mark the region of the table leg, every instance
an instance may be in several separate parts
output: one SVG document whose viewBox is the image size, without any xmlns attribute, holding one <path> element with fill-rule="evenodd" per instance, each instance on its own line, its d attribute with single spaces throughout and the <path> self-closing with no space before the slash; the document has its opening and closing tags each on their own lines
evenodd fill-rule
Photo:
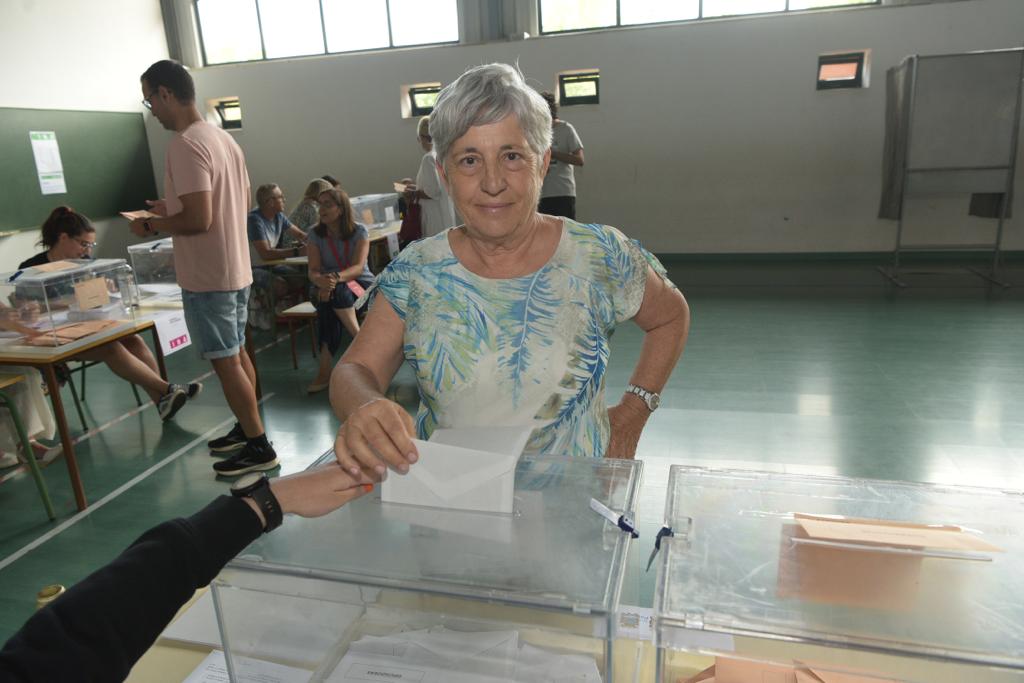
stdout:
<svg viewBox="0 0 1024 683">
<path fill-rule="evenodd" d="M 43 373 L 54 410 L 54 415 L 57 422 L 58 430 L 61 440 L 64 458 L 66 462 L 76 502 L 79 511 L 85 510 L 88 504 L 86 498 L 76 457 L 74 451 L 74 446 L 67 422 L 60 394 L 60 389 L 53 363 L 42 366 Z M 35 457 L 30 451 L 26 457 Z"/>
<path fill-rule="evenodd" d="M 156 358 L 160 375 L 163 380 L 167 382 L 167 374 L 164 356 L 157 329 L 157 328 L 154 324 L 150 329 L 153 341 L 155 358 Z"/>
</svg>

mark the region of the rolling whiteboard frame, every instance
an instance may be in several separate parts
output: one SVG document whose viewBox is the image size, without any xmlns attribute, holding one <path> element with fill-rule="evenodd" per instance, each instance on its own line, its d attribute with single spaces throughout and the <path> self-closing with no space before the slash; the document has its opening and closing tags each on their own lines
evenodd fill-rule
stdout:
<svg viewBox="0 0 1024 683">
<path fill-rule="evenodd" d="M 1005 221 L 1010 205 L 1015 175 L 1021 111 L 1022 85 L 1024 78 L 1024 48 L 924 56 L 913 55 L 905 59 L 899 68 L 907 68 L 909 85 L 905 112 L 901 112 L 903 120 L 898 125 L 904 129 L 904 146 L 902 160 L 898 221 L 891 268 L 880 268 L 882 273 L 898 286 L 907 286 L 900 278 L 900 255 L 905 252 L 935 251 L 944 249 L 992 251 L 991 270 L 987 273 L 971 269 L 981 277 L 993 283 L 1008 286 L 1005 282 L 999 281 L 1000 253 Z M 996 54 L 1014 53 L 1016 57 L 1016 92 L 1013 117 L 1010 126 L 1010 138 L 1007 159 L 1005 164 L 961 165 L 942 166 L 937 161 L 914 167 L 910 165 L 914 148 L 915 115 L 918 104 L 919 69 L 922 61 L 929 60 L 962 58 L 966 60 Z M 934 245 L 908 245 L 903 242 L 904 199 L 909 196 L 941 192 L 945 183 L 948 191 L 969 192 L 993 192 L 992 182 L 993 173 L 1002 175 L 1001 198 L 994 241 L 986 244 Z M 928 175 L 937 179 L 931 189 L 921 189 L 922 177 Z"/>
</svg>

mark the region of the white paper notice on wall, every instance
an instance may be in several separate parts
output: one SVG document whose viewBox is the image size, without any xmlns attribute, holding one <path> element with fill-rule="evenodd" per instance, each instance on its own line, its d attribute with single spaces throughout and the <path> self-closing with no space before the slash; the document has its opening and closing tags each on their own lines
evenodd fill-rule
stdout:
<svg viewBox="0 0 1024 683">
<path fill-rule="evenodd" d="M 392 259 L 396 258 L 399 252 L 399 235 L 396 233 L 392 233 L 387 236 L 387 246 L 389 257 Z"/>
<path fill-rule="evenodd" d="M 29 131 L 30 139 L 41 191 L 43 195 L 62 194 L 67 192 L 59 148 L 55 132 L 51 131 Z"/>
</svg>

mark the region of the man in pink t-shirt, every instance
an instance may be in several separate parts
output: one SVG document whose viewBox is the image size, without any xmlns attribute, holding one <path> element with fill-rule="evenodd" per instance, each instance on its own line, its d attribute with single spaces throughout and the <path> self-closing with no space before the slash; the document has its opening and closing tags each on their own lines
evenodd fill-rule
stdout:
<svg viewBox="0 0 1024 683">
<path fill-rule="evenodd" d="M 140 236 L 152 236 L 159 232 L 173 236 L 177 280 L 182 289 L 185 318 L 192 339 L 203 357 L 211 361 L 237 423 L 229 434 L 209 442 L 210 451 L 231 456 L 212 465 L 219 475 L 236 476 L 247 472 L 274 469 L 278 463 L 275 452 L 267 438 L 257 407 L 254 364 L 244 349 L 248 296 L 252 278 L 246 230 L 250 185 L 242 151 L 229 133 L 204 121 L 195 104 L 195 88 L 190 74 L 179 63 L 164 59 L 152 65 L 141 77 L 142 101 L 163 127 L 176 133 L 167 146 L 164 185 L 165 199 L 148 202 L 157 217 L 131 221 L 131 231 Z"/>
</svg>

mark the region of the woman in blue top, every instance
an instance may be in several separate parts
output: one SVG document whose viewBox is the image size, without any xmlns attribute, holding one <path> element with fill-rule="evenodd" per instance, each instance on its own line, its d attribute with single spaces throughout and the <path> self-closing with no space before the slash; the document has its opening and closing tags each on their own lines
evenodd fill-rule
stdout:
<svg viewBox="0 0 1024 683">
<path fill-rule="evenodd" d="M 347 194 L 338 189 L 328 189 L 318 196 L 320 222 L 308 234 L 307 250 L 309 262 L 309 277 L 315 288 L 311 298 L 317 308 L 319 361 L 318 375 L 307 389 L 308 393 L 316 393 L 328 388 L 333 358 L 340 344 L 342 327 L 354 338 L 360 329 L 354 305 L 363 292 L 374 280 L 368 266 L 369 236 L 366 227 L 354 222 L 352 208 Z"/>
<path fill-rule="evenodd" d="M 362 465 L 382 473 L 388 466 L 402 474 L 418 459 L 412 437 L 428 438 L 436 428 L 503 426 L 533 427 L 524 453 L 633 458 L 641 431 L 683 349 L 690 321 L 687 304 L 655 258 L 617 229 L 537 213 L 540 190 L 550 160 L 551 114 L 546 102 L 509 65 L 493 64 L 470 69 L 440 93 L 429 123 L 440 174 L 465 224 L 411 244 L 381 273 L 368 295 L 372 302 L 362 330 L 331 375 L 331 403 L 343 423 L 334 446 L 338 462 L 350 472 Z M 640 355 L 621 400 L 609 408 L 605 401 L 605 378 L 613 329 L 630 319 L 645 332 Z M 383 396 L 402 361 L 409 362 L 416 376 L 421 404 L 414 422 L 402 407 Z"/>
</svg>

